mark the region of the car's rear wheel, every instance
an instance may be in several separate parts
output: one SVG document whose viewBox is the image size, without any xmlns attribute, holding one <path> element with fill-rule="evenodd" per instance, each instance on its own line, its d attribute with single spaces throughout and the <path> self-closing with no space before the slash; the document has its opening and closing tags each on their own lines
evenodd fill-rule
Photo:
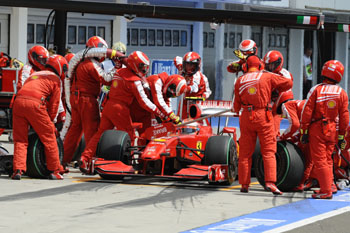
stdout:
<svg viewBox="0 0 350 233">
<path fill-rule="evenodd" d="M 127 132 L 115 130 L 106 130 L 102 135 L 99 142 L 96 153 L 97 156 L 106 160 L 116 160 L 121 161 L 126 164 L 129 164 L 130 153 L 128 149 L 131 145 L 131 141 L 129 136 Z M 111 179 L 123 179 L 124 176 L 117 175 L 99 174 L 102 178 Z"/>
<path fill-rule="evenodd" d="M 238 171 L 237 167 L 238 163 L 237 151 L 235 143 L 231 136 L 223 136 L 213 136 L 208 139 L 205 150 L 204 157 L 204 165 L 223 164 L 228 165 L 228 179 L 226 182 L 216 183 L 214 184 L 231 185 L 234 181 L 238 175 Z"/>
<path fill-rule="evenodd" d="M 9 155 L 9 153 L 7 149 L 1 145 L 0 146 L 0 176 L 2 173 L 11 175 L 13 171 L 13 155 Z"/>
<path fill-rule="evenodd" d="M 47 168 L 46 164 L 45 149 L 43 144 L 37 134 L 33 133 L 35 134 L 30 134 L 28 138 L 27 160 L 27 169 L 26 174 L 31 177 L 36 178 L 47 178 L 50 173 L 50 172 Z M 56 137 L 59 154 L 60 163 L 62 163 L 63 155 L 63 143 L 60 137 Z"/>
<path fill-rule="evenodd" d="M 277 180 L 276 184 L 279 189 L 286 192 L 290 191 L 299 184 L 302 178 L 304 170 L 304 162 L 302 154 L 299 148 L 293 144 L 286 141 L 282 141 L 277 143 L 276 163 L 277 165 Z M 256 177 L 261 185 L 265 186 L 264 175 L 264 171 L 263 160 L 260 152 L 256 157 L 254 162 L 255 166 L 254 168 Z"/>
</svg>

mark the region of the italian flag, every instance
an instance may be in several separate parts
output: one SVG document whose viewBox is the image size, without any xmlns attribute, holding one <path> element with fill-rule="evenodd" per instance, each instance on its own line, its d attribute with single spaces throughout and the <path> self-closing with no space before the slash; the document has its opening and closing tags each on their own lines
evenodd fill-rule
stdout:
<svg viewBox="0 0 350 233">
<path fill-rule="evenodd" d="M 343 32 L 350 32 L 350 25 L 346 24 L 338 24 L 338 31 Z"/>
<path fill-rule="evenodd" d="M 315 25 L 317 24 L 318 17 L 316 16 L 297 16 L 297 23 L 300 24 Z"/>
</svg>

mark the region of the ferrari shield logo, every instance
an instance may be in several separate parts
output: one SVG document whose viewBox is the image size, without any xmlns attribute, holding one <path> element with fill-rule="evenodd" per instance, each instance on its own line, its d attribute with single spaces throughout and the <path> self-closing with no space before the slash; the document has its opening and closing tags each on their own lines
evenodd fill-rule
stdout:
<svg viewBox="0 0 350 233">
<path fill-rule="evenodd" d="M 38 79 L 40 77 L 36 76 L 33 76 L 30 78 L 34 79 Z"/>
<path fill-rule="evenodd" d="M 201 141 L 197 141 L 197 143 L 196 148 L 200 150 L 202 149 L 202 142 Z"/>
</svg>

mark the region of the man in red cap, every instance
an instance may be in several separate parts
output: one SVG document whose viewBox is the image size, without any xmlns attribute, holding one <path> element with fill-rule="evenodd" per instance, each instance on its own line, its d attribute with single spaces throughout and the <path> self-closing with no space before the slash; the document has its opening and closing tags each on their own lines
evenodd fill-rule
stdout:
<svg viewBox="0 0 350 233">
<path fill-rule="evenodd" d="M 255 148 L 257 136 L 259 137 L 264 165 L 265 177 L 265 189 L 270 191 L 278 195 L 282 194 L 275 184 L 276 180 L 276 160 L 275 156 L 276 148 L 276 138 L 274 132 L 274 123 L 272 115 L 270 103 L 272 90 L 276 89 L 280 92 L 286 91 L 292 87 L 292 81 L 279 75 L 262 70 L 261 61 L 258 57 L 253 55 L 248 57 L 246 62 L 242 68 L 246 73 L 237 79 L 234 91 L 235 92 L 233 108 L 233 112 L 238 113 L 242 110 L 240 118 L 240 131 L 241 135 L 239 140 L 240 148 L 240 155 L 238 167 L 239 175 L 239 183 L 242 185 L 241 192 L 248 192 L 251 177 L 250 173 L 252 161 L 252 155 Z"/>
<path fill-rule="evenodd" d="M 337 85 L 341 80 L 344 73 L 344 67 L 341 62 L 334 60 L 330 60 L 324 64 L 321 72 L 322 82 L 311 89 L 308 94 L 306 102 L 301 115 L 301 126 L 300 131 L 301 135 L 301 142 L 305 144 L 309 141 L 311 158 L 314 165 L 313 169 L 317 175 L 317 179 L 320 185 L 320 190 L 311 196 L 312 198 L 319 199 L 332 199 L 333 167 L 332 153 L 337 142 L 340 149 L 344 149 L 346 143 L 344 137 L 347 128 L 349 124 L 348 97 L 346 93 L 341 87 Z M 337 119 L 339 119 L 338 127 L 340 128 L 337 133 Z"/>
<path fill-rule="evenodd" d="M 233 52 L 239 60 L 231 63 L 227 66 L 227 71 L 231 73 L 236 73 L 236 74 L 241 71 L 245 72 L 244 71 L 242 68 L 243 68 L 243 64 L 247 61 L 245 60 L 250 56 L 259 54 L 258 53 L 258 49 L 256 44 L 253 40 L 249 39 L 246 39 L 241 42 L 239 46 L 239 49 L 235 49 Z M 259 61 L 261 62 L 262 69 L 264 65 L 263 61 Z"/>
</svg>

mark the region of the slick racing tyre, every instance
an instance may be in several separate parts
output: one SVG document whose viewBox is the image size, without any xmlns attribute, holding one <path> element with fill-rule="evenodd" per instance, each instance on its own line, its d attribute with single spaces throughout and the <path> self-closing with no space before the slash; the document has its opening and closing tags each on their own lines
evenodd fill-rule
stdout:
<svg viewBox="0 0 350 233">
<path fill-rule="evenodd" d="M 11 175 L 13 171 L 13 155 L 9 155 L 9 153 L 7 149 L 1 145 L 0 146 L 0 175 L 2 174 L 6 174 Z"/>
<path fill-rule="evenodd" d="M 131 140 L 127 132 L 115 130 L 106 130 L 102 135 L 99 142 L 96 153 L 97 156 L 106 160 L 116 160 L 121 161 L 126 164 L 131 164 L 131 161 L 129 161 L 130 153 L 128 150 L 131 144 Z M 118 175 L 102 174 L 98 173 L 103 179 L 112 180 L 121 180 L 125 177 Z"/>
<path fill-rule="evenodd" d="M 251 177 L 255 177 L 255 175 L 256 177 L 255 172 L 254 166 L 255 167 L 256 156 L 257 158 L 260 153 L 260 145 L 259 138 L 257 138 L 254 153 L 253 151 L 252 160 L 251 173 Z"/>
<path fill-rule="evenodd" d="M 131 145 L 131 141 L 129 136 L 127 132 L 115 130 L 106 130 L 102 135 L 99 141 L 96 153 L 97 156 L 106 160 L 117 160 L 121 161 L 126 164 L 128 164 L 128 161 L 130 153 L 129 153 L 128 149 Z"/>
<path fill-rule="evenodd" d="M 276 184 L 278 188 L 282 191 L 286 192 L 290 191 L 299 184 L 302 178 L 304 170 L 304 162 L 302 154 L 299 148 L 293 144 L 289 142 L 285 141 L 277 142 L 276 164 L 277 162 L 277 180 Z M 261 185 L 265 187 L 264 175 L 264 171 L 263 160 L 260 152 L 255 159 L 255 173 L 256 177 Z"/>
<path fill-rule="evenodd" d="M 224 182 L 216 183 L 210 182 L 211 184 L 230 185 L 234 182 L 238 174 L 238 170 L 237 168 L 238 164 L 237 149 L 234 141 L 232 137 L 224 135 L 226 136 L 213 136 L 208 139 L 205 150 L 204 157 L 204 164 L 206 165 L 221 164 L 225 164 L 229 166 L 228 177 L 228 181 Z"/>
<path fill-rule="evenodd" d="M 30 134 L 28 138 L 27 160 L 27 169 L 26 174 L 31 177 L 36 178 L 47 178 L 48 176 L 51 172 L 48 170 L 46 166 L 46 162 L 44 146 L 35 132 L 34 134 Z M 61 163 L 62 163 L 63 155 L 63 143 L 59 136 L 58 138 L 57 136 L 57 143 L 59 154 L 59 158 Z"/>
</svg>

